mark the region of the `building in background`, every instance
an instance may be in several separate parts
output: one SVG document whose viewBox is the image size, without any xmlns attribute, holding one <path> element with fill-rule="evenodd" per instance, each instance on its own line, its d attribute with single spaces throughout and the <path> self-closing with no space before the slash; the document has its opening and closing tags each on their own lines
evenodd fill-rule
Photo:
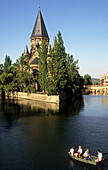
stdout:
<svg viewBox="0 0 108 170">
<path fill-rule="evenodd" d="M 100 77 L 100 84 L 103 85 L 108 85 L 108 73 L 104 74 Z"/>
</svg>

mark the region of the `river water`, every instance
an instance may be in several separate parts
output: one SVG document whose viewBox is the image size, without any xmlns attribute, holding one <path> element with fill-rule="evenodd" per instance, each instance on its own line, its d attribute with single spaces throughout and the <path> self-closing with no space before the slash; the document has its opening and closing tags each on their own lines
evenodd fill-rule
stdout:
<svg viewBox="0 0 108 170">
<path fill-rule="evenodd" d="M 67 153 L 72 145 L 76 151 L 80 144 L 84 150 L 89 147 L 91 154 L 97 155 L 97 149 L 100 149 L 103 153 L 108 153 L 108 96 L 84 96 L 81 98 L 74 98 L 62 104 L 60 110 L 57 104 L 48 104 L 34 101 L 24 100 L 15 101 L 11 100 L 0 101 L 0 170 L 15 170 L 19 169 L 30 170 L 88 170 L 96 169 L 101 170 L 108 170 L 108 155 L 106 154 L 104 156 L 105 160 L 103 166 L 97 168 L 93 166 L 84 164 L 70 159 Z"/>
</svg>

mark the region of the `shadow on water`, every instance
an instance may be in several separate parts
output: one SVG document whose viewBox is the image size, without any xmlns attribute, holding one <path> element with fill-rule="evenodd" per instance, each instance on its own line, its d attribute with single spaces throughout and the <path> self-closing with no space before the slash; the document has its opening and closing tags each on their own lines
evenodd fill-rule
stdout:
<svg viewBox="0 0 108 170">
<path fill-rule="evenodd" d="M 83 99 L 82 97 L 74 97 L 60 104 L 60 108 L 58 104 L 50 103 L 40 102 L 28 100 L 0 100 L 0 130 L 6 128 L 8 129 L 16 127 L 18 125 L 18 121 L 17 120 L 22 117 L 39 116 L 69 116 L 78 115 L 80 111 L 84 108 L 84 104 Z"/>
<path fill-rule="evenodd" d="M 68 116 L 72 116 L 77 115 L 81 112 L 80 111 L 84 109 L 84 101 L 82 96 L 75 96 L 71 98 L 70 97 L 67 101 L 66 99 L 64 106 L 63 103 L 61 103 L 62 107 L 61 105 L 59 113 L 62 117 L 63 115 Z"/>
</svg>

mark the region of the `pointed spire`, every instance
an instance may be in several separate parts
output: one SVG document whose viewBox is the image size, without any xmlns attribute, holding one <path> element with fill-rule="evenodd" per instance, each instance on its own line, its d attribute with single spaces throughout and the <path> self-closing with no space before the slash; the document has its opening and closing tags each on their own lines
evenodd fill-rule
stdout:
<svg viewBox="0 0 108 170">
<path fill-rule="evenodd" d="M 39 6 L 39 10 L 37 18 L 35 23 L 31 37 L 44 37 L 49 38 L 48 35 L 45 25 L 43 19 L 40 8 L 40 4 Z"/>
<path fill-rule="evenodd" d="M 30 53 L 28 52 L 28 48 L 26 44 L 24 51 L 25 55 L 26 54 Z"/>
</svg>

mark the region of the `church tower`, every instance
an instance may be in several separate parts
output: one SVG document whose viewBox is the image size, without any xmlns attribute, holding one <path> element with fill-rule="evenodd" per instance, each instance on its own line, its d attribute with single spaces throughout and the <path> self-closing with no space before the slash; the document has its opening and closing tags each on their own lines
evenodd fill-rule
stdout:
<svg viewBox="0 0 108 170">
<path fill-rule="evenodd" d="M 32 33 L 30 40 L 31 48 L 30 58 L 29 62 L 30 66 L 31 69 L 34 74 L 38 72 L 39 71 L 38 58 L 38 51 L 39 45 L 43 44 L 42 43 L 42 40 L 45 40 L 46 42 L 46 48 L 48 49 L 49 42 L 49 38 L 44 22 L 41 12 L 40 7 L 39 10 L 36 20 Z"/>
</svg>

